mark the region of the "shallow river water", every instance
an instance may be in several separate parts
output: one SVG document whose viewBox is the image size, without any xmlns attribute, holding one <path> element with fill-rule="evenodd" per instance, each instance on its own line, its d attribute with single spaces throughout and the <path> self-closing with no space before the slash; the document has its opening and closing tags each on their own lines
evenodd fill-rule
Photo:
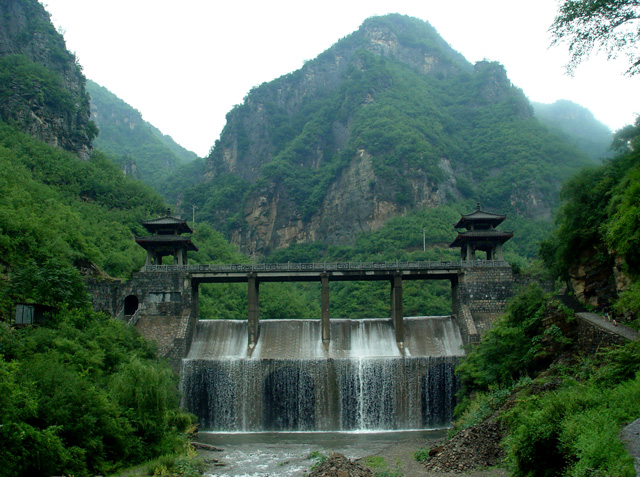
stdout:
<svg viewBox="0 0 640 477">
<path fill-rule="evenodd" d="M 219 452 L 203 452 L 206 458 L 217 458 L 224 466 L 208 465 L 207 476 L 231 476 L 262 477 L 271 476 L 303 476 L 317 460 L 309 456 L 316 451 L 328 457 L 332 452 L 339 452 L 352 459 L 374 456 L 383 457 L 388 466 L 386 470 L 400 472 L 406 475 L 418 475 L 419 464 L 413 460 L 413 453 L 431 441 L 442 439 L 446 435 L 446 430 L 419 430 L 415 431 L 380 432 L 326 432 L 246 433 L 199 433 L 197 441 L 224 449 Z"/>
</svg>

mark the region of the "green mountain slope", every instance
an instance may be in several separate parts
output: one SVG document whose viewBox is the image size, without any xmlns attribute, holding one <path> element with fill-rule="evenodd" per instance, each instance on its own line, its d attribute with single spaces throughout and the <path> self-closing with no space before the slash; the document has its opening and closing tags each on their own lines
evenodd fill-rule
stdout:
<svg viewBox="0 0 640 477">
<path fill-rule="evenodd" d="M 143 119 L 140 113 L 103 87 L 90 80 L 87 83 L 87 89 L 91 97 L 92 118 L 101 130 L 94 142 L 95 146 L 112 156 L 125 172 L 152 186 L 161 193 L 165 192 L 162 187 L 162 182 L 173 173 L 178 166 L 196 159 L 196 154 L 183 148 Z"/>
<path fill-rule="evenodd" d="M 78 154 L 84 159 L 88 158 L 91 148 L 91 141 L 97 131 L 94 124 L 90 121 L 89 98 L 85 89 L 85 78 L 74 55 L 67 51 L 63 37 L 54 28 L 44 7 L 35 0 L 8 0 L 0 2 L 0 120 L 12 122 L 23 131 L 47 143 Z"/>
<path fill-rule="evenodd" d="M 554 130 L 558 130 L 566 137 L 567 141 L 573 144 L 594 159 L 601 159 L 610 155 L 610 147 L 612 139 L 612 134 L 608 127 L 596 120 L 592 113 L 587 109 L 570 101 L 564 100 L 559 100 L 551 104 L 533 103 L 536 117 L 542 122 Z"/>
<path fill-rule="evenodd" d="M 526 217 L 550 220 L 562 180 L 591 159 L 535 119 L 532 107 L 520 89 L 511 84 L 501 64 L 482 62 L 472 65 L 450 47 L 429 24 L 409 17 L 392 15 L 368 19 L 359 30 L 344 38 L 301 69 L 253 89 L 243 103 L 229 112 L 224 130 L 206 161 L 205 180 L 183 193 L 184 206 L 197 205 L 201 219 L 209 221 L 249 253 L 265 254 L 294 243 L 321 241 L 338 245 L 352 243 L 359 232 L 379 229 L 388 219 L 421 208 L 431 208 L 465 199 L 479 200 L 486 208 Z"/>
<path fill-rule="evenodd" d="M 568 281 L 581 301 L 597 307 L 609 306 L 617 301 L 616 309 L 631 318 L 640 317 L 640 288 L 638 280 L 640 276 L 640 203 L 640 118 L 633 124 L 616 133 L 614 144 L 617 155 L 605 164 L 582 170 L 564 185 L 562 196 L 564 200 L 556 219 L 556 226 L 550 238 L 542 245 L 541 254 L 547 266 L 557 276 Z"/>
</svg>

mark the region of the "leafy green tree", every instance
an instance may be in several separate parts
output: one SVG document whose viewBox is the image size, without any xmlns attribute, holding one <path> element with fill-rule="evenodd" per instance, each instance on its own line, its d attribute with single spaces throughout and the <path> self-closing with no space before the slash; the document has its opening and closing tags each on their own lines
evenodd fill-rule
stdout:
<svg viewBox="0 0 640 477">
<path fill-rule="evenodd" d="M 493 387 L 506 387 L 521 377 L 540 370 L 546 365 L 554 342 L 563 343 L 563 339 L 557 328 L 543 329 L 542 320 L 548 305 L 548 298 L 536 284 L 516 296 L 509 304 L 506 312 L 462 361 L 456 371 L 461 378 L 467 393 L 476 390 L 485 391 Z"/>
<path fill-rule="evenodd" d="M 88 306 L 89 302 L 83 281 L 77 269 L 61 260 L 53 258 L 39 264 L 34 261 L 15 266 L 11 275 L 12 294 L 18 301 L 31 302 L 55 306 L 66 305 L 76 308 Z"/>
<path fill-rule="evenodd" d="M 640 39 L 640 2 L 636 0 L 564 0 L 560 7 L 559 12 L 550 29 L 554 38 L 553 44 L 564 42 L 568 43 L 571 58 L 567 67 L 569 72 L 573 72 L 577 66 L 590 55 L 592 51 L 604 51 L 609 59 L 616 58 L 621 54 L 627 55 L 629 66 L 625 74 L 632 76 L 640 72 L 640 55 L 638 46 Z"/>
<path fill-rule="evenodd" d="M 184 444 L 181 435 L 191 423 L 191 417 L 179 410 L 176 376 L 165 363 L 159 362 L 153 346 L 141 338 L 133 328 L 104 315 L 85 310 L 71 310 L 65 309 L 46 325 L 15 330 L 0 325 L 0 398 L 3 404 L 0 409 L 0 457 L 3 475 L 91 475 L 111 473 L 125 465 L 176 450 Z"/>
</svg>

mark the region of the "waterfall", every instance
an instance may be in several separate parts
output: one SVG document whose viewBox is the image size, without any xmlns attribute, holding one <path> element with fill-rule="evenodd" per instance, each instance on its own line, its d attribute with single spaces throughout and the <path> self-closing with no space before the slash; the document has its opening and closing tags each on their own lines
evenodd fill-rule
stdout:
<svg viewBox="0 0 640 477">
<path fill-rule="evenodd" d="M 250 432 L 259 431 L 322 431 L 419 429 L 443 427 L 450 423 L 455 402 L 456 380 L 453 367 L 463 352 L 459 329 L 451 317 L 405 317 L 405 347 L 404 356 L 397 347 L 391 319 L 370 319 L 358 320 L 332 319 L 330 324 L 331 340 L 328 348 L 322 345 L 320 320 L 261 320 L 259 341 L 250 357 L 247 352 L 247 321 L 199 320 L 188 357 L 183 362 L 181 383 L 184 407 L 199 417 L 201 430 Z"/>
</svg>

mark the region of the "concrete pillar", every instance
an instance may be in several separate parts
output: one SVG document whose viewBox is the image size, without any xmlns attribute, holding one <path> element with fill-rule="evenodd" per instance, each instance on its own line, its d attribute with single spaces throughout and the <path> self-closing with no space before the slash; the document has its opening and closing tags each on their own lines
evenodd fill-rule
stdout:
<svg viewBox="0 0 640 477">
<path fill-rule="evenodd" d="M 251 353 L 257 342 L 259 335 L 259 282 L 255 273 L 250 273 L 248 276 L 248 344 L 250 352 Z"/>
<path fill-rule="evenodd" d="M 328 346 L 330 339 L 330 324 L 329 301 L 329 278 L 327 273 L 323 272 L 321 275 L 321 318 L 322 340 L 325 347 Z"/>
<path fill-rule="evenodd" d="M 396 337 L 396 341 L 401 352 L 404 352 L 404 327 L 403 320 L 402 285 L 402 274 L 398 271 L 394 276 L 391 283 L 391 315 Z"/>
<path fill-rule="evenodd" d="M 497 243 L 495 247 L 495 255 L 494 260 L 500 260 L 500 261 L 504 260 L 503 253 L 503 246 L 501 243 Z"/>
</svg>

